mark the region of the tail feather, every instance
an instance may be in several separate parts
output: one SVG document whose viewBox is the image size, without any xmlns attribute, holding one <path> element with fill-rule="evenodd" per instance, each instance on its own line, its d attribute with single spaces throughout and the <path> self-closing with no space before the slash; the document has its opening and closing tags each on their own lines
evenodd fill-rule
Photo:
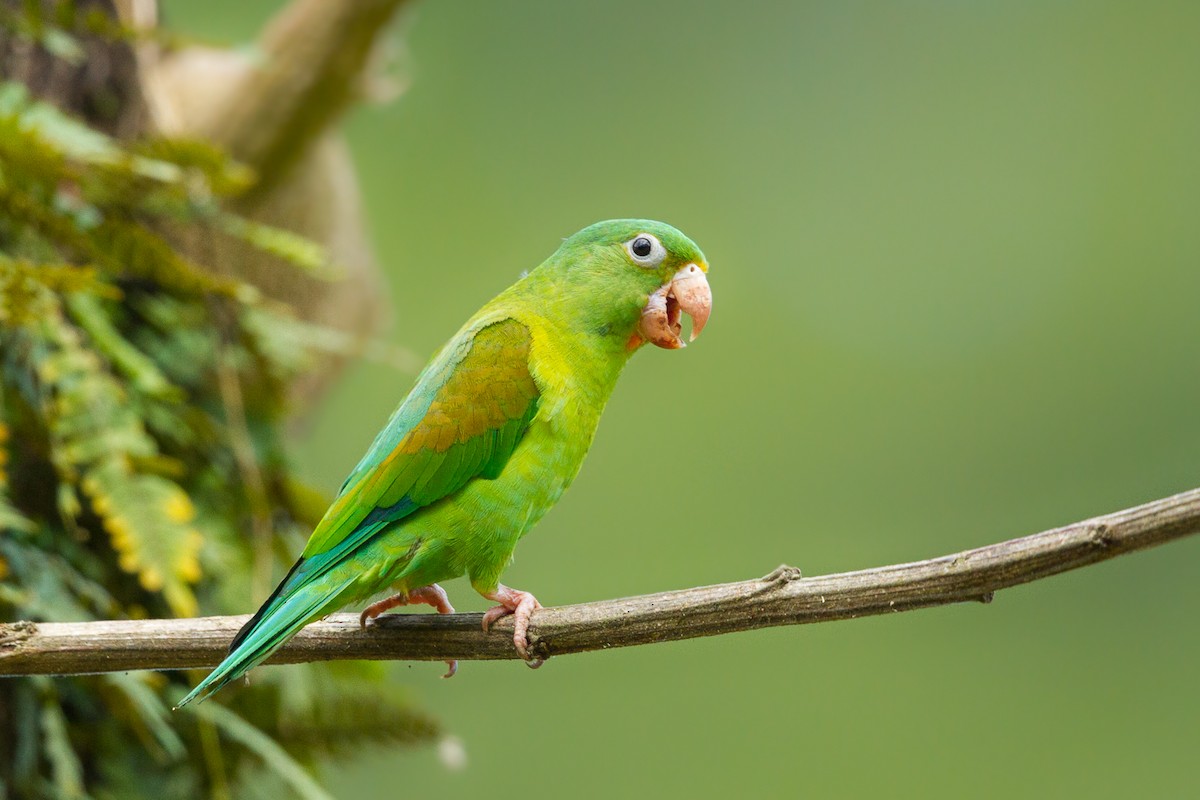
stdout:
<svg viewBox="0 0 1200 800">
<path fill-rule="evenodd" d="M 253 616 L 238 632 L 231 641 L 227 653 L 231 654 L 238 649 L 244 640 L 255 630 L 268 614 L 276 608 L 285 594 L 293 577 L 304 563 L 304 559 L 299 559 L 291 568 L 272 593 Z"/>
<path fill-rule="evenodd" d="M 351 555 L 387 526 L 388 518 L 368 520 L 356 530 L 354 536 L 326 551 L 297 561 L 262 607 L 234 637 L 227 656 L 211 673 L 182 700 L 176 708 L 204 699 L 243 675 L 266 659 L 309 622 L 328 612 L 330 606 L 340 606 L 343 592 L 360 579 L 360 572 L 335 571 Z M 410 548 L 405 558 L 411 560 L 414 548 Z"/>
<path fill-rule="evenodd" d="M 263 607 L 235 637 L 229 653 L 222 662 L 174 708 L 179 709 L 194 701 L 202 701 L 226 685 L 242 676 L 269 657 L 309 622 L 318 616 L 331 597 L 335 597 L 352 583 L 352 579 L 346 581 L 331 594 L 321 591 L 306 591 L 302 588 L 286 598 L 277 598 Z"/>
</svg>

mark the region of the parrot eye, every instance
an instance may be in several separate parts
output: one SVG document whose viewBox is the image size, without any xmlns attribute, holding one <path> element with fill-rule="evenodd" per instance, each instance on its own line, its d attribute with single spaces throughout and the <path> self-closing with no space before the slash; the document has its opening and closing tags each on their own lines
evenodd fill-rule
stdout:
<svg viewBox="0 0 1200 800">
<path fill-rule="evenodd" d="M 640 266 L 650 268 L 658 266 L 666 257 L 666 250 L 656 237 L 647 233 L 641 233 L 625 244 L 627 251 L 634 262 Z"/>
</svg>

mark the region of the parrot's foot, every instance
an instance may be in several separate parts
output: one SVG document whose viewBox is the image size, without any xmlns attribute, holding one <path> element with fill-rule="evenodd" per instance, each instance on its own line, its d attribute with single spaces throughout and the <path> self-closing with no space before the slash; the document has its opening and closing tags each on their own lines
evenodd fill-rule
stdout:
<svg viewBox="0 0 1200 800">
<path fill-rule="evenodd" d="M 543 607 L 531 593 L 512 589 L 500 584 L 494 592 L 481 594 L 486 598 L 502 604 L 488 610 L 483 616 L 482 625 L 484 631 L 488 631 L 491 625 L 500 618 L 512 614 L 514 618 L 514 629 L 513 640 L 516 650 L 530 668 L 540 667 L 544 660 L 530 655 L 527 634 L 531 616 L 533 611 Z"/>
<path fill-rule="evenodd" d="M 456 612 L 451 604 L 445 591 L 436 583 L 407 592 L 403 592 L 370 605 L 360 614 L 360 626 L 365 628 L 368 621 L 393 608 L 406 605 L 423 604 L 430 605 L 442 614 L 451 614 Z"/>
<path fill-rule="evenodd" d="M 436 609 L 439 614 L 452 614 L 456 612 L 451 604 L 445 591 L 436 583 L 407 592 L 403 592 L 370 605 L 360 614 L 360 627 L 365 628 L 368 621 L 393 608 L 400 606 L 418 604 L 426 604 Z M 446 662 L 448 669 L 443 678 L 453 677 L 457 673 L 458 663 L 455 659 Z"/>
</svg>

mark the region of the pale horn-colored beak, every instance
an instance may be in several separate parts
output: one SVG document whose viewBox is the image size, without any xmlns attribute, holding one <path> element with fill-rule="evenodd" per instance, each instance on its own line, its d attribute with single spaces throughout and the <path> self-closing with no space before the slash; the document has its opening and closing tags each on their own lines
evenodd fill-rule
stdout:
<svg viewBox="0 0 1200 800">
<path fill-rule="evenodd" d="M 704 328 L 710 315 L 712 306 L 712 295 L 703 267 L 691 262 L 675 273 L 670 282 L 661 287 L 650 296 L 642 314 L 637 333 L 631 341 L 631 348 L 641 344 L 641 339 L 666 349 L 676 349 L 686 346 L 679 336 L 681 331 L 680 314 L 686 312 L 692 319 L 692 328 L 689 341 L 694 340 Z"/>
</svg>

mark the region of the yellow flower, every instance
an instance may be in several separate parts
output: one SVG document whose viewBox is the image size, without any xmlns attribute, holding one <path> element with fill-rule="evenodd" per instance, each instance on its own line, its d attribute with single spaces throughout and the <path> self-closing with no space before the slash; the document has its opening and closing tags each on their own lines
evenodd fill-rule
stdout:
<svg viewBox="0 0 1200 800">
<path fill-rule="evenodd" d="M 104 526 L 110 533 L 116 545 L 121 549 L 130 541 L 131 527 L 126 519 L 116 515 L 107 517 L 104 521 Z"/>
<path fill-rule="evenodd" d="M 156 592 L 162 589 L 163 585 L 163 579 L 161 574 L 155 567 L 146 567 L 140 572 L 139 581 L 143 587 L 148 591 Z"/>
<path fill-rule="evenodd" d="M 184 492 L 172 493 L 165 505 L 165 512 L 167 516 L 172 522 L 183 523 L 191 521 L 195 515 L 195 509 L 188 496 Z"/>
<path fill-rule="evenodd" d="M 112 507 L 111 501 L 105 495 L 95 494 L 92 497 L 92 505 L 97 514 L 104 516 L 110 514 Z"/>
<path fill-rule="evenodd" d="M 177 573 L 182 580 L 189 583 L 197 583 L 202 576 L 201 566 L 197 554 L 203 542 L 202 535 L 194 529 L 188 531 L 187 537 L 188 541 L 188 553 L 178 566 Z"/>
</svg>

